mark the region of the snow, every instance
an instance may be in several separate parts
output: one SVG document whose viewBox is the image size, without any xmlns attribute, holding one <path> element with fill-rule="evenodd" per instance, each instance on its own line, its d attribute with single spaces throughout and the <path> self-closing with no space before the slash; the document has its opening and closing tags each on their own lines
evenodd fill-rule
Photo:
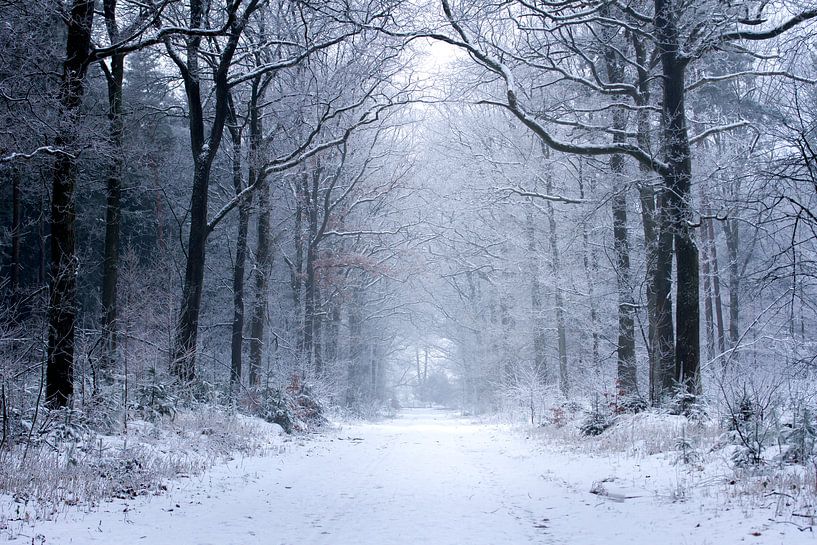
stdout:
<svg viewBox="0 0 817 545">
<path fill-rule="evenodd" d="M 682 483 L 685 469 L 669 466 L 658 457 L 598 457 L 548 446 L 544 435 L 526 436 L 508 427 L 473 422 L 450 411 L 406 410 L 394 420 L 340 426 L 319 435 L 291 440 L 275 455 L 237 460 L 217 467 L 197 478 L 179 480 L 162 496 L 106 503 L 90 513 L 75 508 L 55 520 L 26 524 L 12 543 L 198 545 L 387 545 L 391 544 L 472 545 L 540 543 L 582 545 L 615 544 L 782 544 L 817 543 L 812 531 L 800 531 L 792 524 L 770 522 L 767 510 L 715 508 L 723 497 L 695 493 L 694 500 L 680 501 L 669 489 Z"/>
</svg>

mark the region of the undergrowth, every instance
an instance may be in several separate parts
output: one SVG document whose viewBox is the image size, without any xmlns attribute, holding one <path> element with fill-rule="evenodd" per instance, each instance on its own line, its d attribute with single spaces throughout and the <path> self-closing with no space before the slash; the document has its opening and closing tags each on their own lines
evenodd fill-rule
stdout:
<svg viewBox="0 0 817 545">
<path fill-rule="evenodd" d="M 166 490 L 171 480 L 196 475 L 218 462 L 231 459 L 237 455 L 258 455 L 280 446 L 279 428 L 257 419 L 241 415 L 224 408 L 201 406 L 194 409 L 179 409 L 171 415 L 154 417 L 150 420 L 134 420 L 116 434 L 105 434 L 89 428 L 78 413 L 50 415 L 50 425 L 33 433 L 29 441 L 21 442 L 0 451 L 0 531 L 13 533 L 14 524 L 36 519 L 53 519 L 72 506 L 90 510 L 103 501 L 116 498 L 124 499 L 160 493 Z"/>
</svg>

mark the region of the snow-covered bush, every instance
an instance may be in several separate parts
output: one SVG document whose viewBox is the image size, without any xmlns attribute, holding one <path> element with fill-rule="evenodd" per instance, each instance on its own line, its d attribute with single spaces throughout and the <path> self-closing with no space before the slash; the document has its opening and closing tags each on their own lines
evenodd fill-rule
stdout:
<svg viewBox="0 0 817 545">
<path fill-rule="evenodd" d="M 285 391 L 279 388 L 265 388 L 249 393 L 243 403 L 250 413 L 263 419 L 268 422 L 280 425 L 287 434 L 292 433 L 294 429 L 295 417 L 292 412 Z"/>
<path fill-rule="evenodd" d="M 669 402 L 667 408 L 671 414 L 684 416 L 691 420 L 701 421 L 708 417 L 704 400 L 699 396 L 692 393 L 685 388 L 678 386 Z"/>
<path fill-rule="evenodd" d="M 636 414 L 645 411 L 649 408 L 649 404 L 647 400 L 643 398 L 639 393 L 634 395 L 624 396 L 619 399 L 616 408 L 616 413 Z"/>
<path fill-rule="evenodd" d="M 599 404 L 597 400 L 591 410 L 579 426 L 579 430 L 583 436 L 596 436 L 600 435 L 614 424 L 616 420 L 615 416 L 605 407 Z"/>
<path fill-rule="evenodd" d="M 681 435 L 676 438 L 675 446 L 678 453 L 677 462 L 687 465 L 697 463 L 701 460 L 701 454 L 695 447 L 692 437 L 689 436 L 685 427 L 681 427 Z"/>
<path fill-rule="evenodd" d="M 736 467 L 744 467 L 750 465 L 758 465 L 764 462 L 764 448 L 771 440 L 775 434 L 772 417 L 774 401 L 774 397 L 770 395 L 762 396 L 755 390 L 748 390 L 745 386 L 732 403 L 727 402 L 728 413 L 724 426 L 727 431 L 728 440 L 737 447 L 732 453 L 731 460 Z"/>
<path fill-rule="evenodd" d="M 300 376 L 295 374 L 287 388 L 270 387 L 248 392 L 242 403 L 250 413 L 264 419 L 268 422 L 278 424 L 288 433 L 313 429 L 326 423 L 324 407 L 313 391 L 311 385 L 300 380 Z"/>
<path fill-rule="evenodd" d="M 178 400 L 172 391 L 170 387 L 160 382 L 156 382 L 139 386 L 137 393 L 137 399 L 134 407 L 140 417 L 150 421 L 164 417 L 168 417 L 172 418 L 176 416 Z"/>
<path fill-rule="evenodd" d="M 792 424 L 784 428 L 781 434 L 781 442 L 785 448 L 782 454 L 782 459 L 787 462 L 802 464 L 814 456 L 817 443 L 817 425 L 814 414 L 807 407 L 794 412 Z"/>
</svg>

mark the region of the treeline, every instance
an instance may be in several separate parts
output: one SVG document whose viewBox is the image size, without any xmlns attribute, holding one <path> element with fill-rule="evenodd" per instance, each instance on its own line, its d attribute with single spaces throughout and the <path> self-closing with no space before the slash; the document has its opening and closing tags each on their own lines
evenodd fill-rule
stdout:
<svg viewBox="0 0 817 545">
<path fill-rule="evenodd" d="M 3 407 L 24 413 L 40 405 L 124 410 L 170 387 L 179 398 L 258 404 L 308 380 L 333 402 L 354 406 L 382 403 L 392 397 L 453 398 L 480 411 L 498 407 L 504 391 L 539 399 L 551 390 L 563 398 L 602 391 L 640 407 L 679 399 L 682 406 L 751 374 L 809 373 L 813 356 L 815 185 L 814 9 L 806 3 L 649 0 L 454 2 L 259 0 L 130 2 L 126 0 L 2 2 L 0 82 L 0 155 L 3 270 L 2 363 Z M 449 59 L 436 64 L 421 57 L 436 52 Z"/>
<path fill-rule="evenodd" d="M 305 379 L 331 377 L 337 402 L 365 403 L 386 397 L 382 355 L 393 341 L 383 323 L 371 317 L 393 290 L 387 273 L 407 240 L 394 212 L 406 166 L 396 147 L 402 137 L 399 107 L 408 102 L 416 83 L 401 76 L 410 60 L 400 40 L 387 38 L 376 30 L 391 13 L 390 5 L 253 1 L 140 3 L 118 0 L 3 3 L 1 76 L 3 208 L 3 406 L 25 413 L 41 399 L 48 406 L 129 408 L 159 384 L 176 385 L 174 395 L 212 401 L 249 398 Z"/>
</svg>

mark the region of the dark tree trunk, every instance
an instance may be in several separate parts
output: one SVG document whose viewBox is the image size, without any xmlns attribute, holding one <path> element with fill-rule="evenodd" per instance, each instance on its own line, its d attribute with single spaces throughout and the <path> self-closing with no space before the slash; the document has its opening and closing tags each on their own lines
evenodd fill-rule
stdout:
<svg viewBox="0 0 817 545">
<path fill-rule="evenodd" d="M 726 243 L 729 261 L 728 269 L 729 273 L 729 332 L 730 348 L 734 350 L 737 346 L 740 337 L 739 330 L 739 297 L 740 281 L 739 248 L 740 237 L 739 228 L 739 223 L 735 220 L 729 219 L 722 224 L 726 235 Z"/>
<path fill-rule="evenodd" d="M 312 180 L 311 187 L 305 187 L 307 220 L 306 253 L 304 287 L 304 312 L 303 339 L 302 343 L 304 362 L 306 370 L 311 372 L 314 360 L 313 356 L 315 327 L 316 299 L 316 283 L 315 263 L 317 250 L 318 210 L 318 203 L 321 168 L 319 162 L 312 174 Z M 316 367 L 314 371 L 316 375 L 320 375 L 323 371 Z"/>
<path fill-rule="evenodd" d="M 627 226 L 627 213 L 626 184 L 615 184 L 624 186 L 614 193 L 611 203 L 613 219 L 614 248 L 618 299 L 617 383 L 620 396 L 633 396 L 638 394 L 637 372 L 635 352 L 634 303 L 631 293 L 630 248 Z M 624 69 L 619 51 L 615 49 L 617 38 L 611 29 L 605 27 L 604 36 L 607 46 L 605 50 L 605 62 L 608 78 L 611 83 L 624 83 Z M 613 136 L 613 143 L 622 144 L 626 141 L 624 134 L 627 123 L 625 112 L 616 108 L 613 112 L 613 129 L 621 131 Z M 617 182 L 623 180 L 625 169 L 624 157 L 619 154 L 610 156 L 610 170 Z M 602 16 L 609 16 L 609 8 L 602 7 Z"/>
<path fill-rule="evenodd" d="M 662 229 L 669 229 L 674 243 L 677 268 L 677 289 L 675 358 L 674 377 L 682 388 L 692 394 L 700 393 L 700 350 L 699 271 L 698 252 L 690 225 L 692 218 L 690 203 L 692 170 L 690 146 L 687 129 L 685 106 L 685 60 L 679 57 L 680 40 L 677 25 L 677 0 L 655 0 L 655 25 L 662 68 L 663 86 L 662 116 L 664 153 L 668 168 L 663 178 L 666 188 L 663 194 Z M 660 262 L 666 265 L 668 244 L 659 243 Z"/>
<path fill-rule="evenodd" d="M 60 154 L 54 163 L 51 208 L 51 249 L 49 287 L 50 291 L 48 318 L 49 323 L 46 379 L 46 402 L 53 407 L 66 407 L 73 394 L 74 359 L 74 346 L 77 308 L 76 291 L 77 258 L 75 251 L 75 192 L 77 171 L 75 155 Z M 80 109 L 85 88 L 84 83 L 91 47 L 91 32 L 93 24 L 94 0 L 74 0 L 67 23 L 66 53 L 60 89 L 60 125 L 56 143 L 57 147 L 72 151 L 78 138 Z"/>
<path fill-rule="evenodd" d="M 205 259 L 207 232 L 207 210 L 210 169 L 210 162 L 198 160 L 196 162 L 191 203 L 191 222 L 188 243 L 184 285 L 182 295 L 181 311 L 178 322 L 176 341 L 172 370 L 184 382 L 192 381 L 195 377 L 195 356 L 205 268 Z"/>
<path fill-rule="evenodd" d="M 177 62 L 181 71 L 187 100 L 190 140 L 194 169 L 190 209 L 190 226 L 187 248 L 187 255 L 180 313 L 177 325 L 175 345 L 171 369 L 182 381 L 189 382 L 195 378 L 195 358 L 205 259 L 209 185 L 211 162 L 210 149 L 205 149 L 205 126 L 201 87 L 199 59 L 200 36 L 187 39 L 186 63 Z M 190 27 L 199 28 L 202 24 L 205 9 L 202 0 L 190 0 Z M 221 130 L 215 143 L 216 148 L 221 136 Z"/>
<path fill-rule="evenodd" d="M 256 263 L 254 271 L 254 301 L 250 327 L 250 344 L 249 385 L 259 386 L 265 342 L 265 327 L 268 304 L 268 281 L 271 265 L 270 206 L 269 187 L 261 187 L 258 191 L 258 205 Z"/>
<path fill-rule="evenodd" d="M 243 338 L 245 306 L 244 299 L 244 292 L 248 239 L 248 232 L 250 209 L 252 200 L 248 198 L 243 201 L 239 207 L 238 230 L 236 244 L 236 252 L 233 276 L 233 300 L 234 312 L 231 336 L 231 391 L 235 396 L 241 383 L 243 356 Z M 237 195 L 244 189 L 241 160 L 242 148 L 242 136 L 233 114 L 229 130 L 231 135 L 233 156 L 232 160 L 234 189 Z"/>
<path fill-rule="evenodd" d="M 257 7 L 258 0 L 251 0 L 245 9 L 245 16 L 231 25 L 227 35 L 227 40 L 218 57 L 213 79 L 213 120 L 208 132 L 205 128 L 204 104 L 201 89 L 202 71 L 199 57 L 202 38 L 197 36 L 187 38 L 186 60 L 182 61 L 174 51 L 171 56 L 180 70 L 184 84 L 188 107 L 189 129 L 194 166 L 194 173 L 190 206 L 190 226 L 184 284 L 171 369 L 181 381 L 189 382 L 195 378 L 195 360 L 205 267 L 206 247 L 209 230 L 207 218 L 209 186 L 212 164 L 220 146 L 229 110 L 229 93 L 228 72 L 248 15 Z M 209 5 L 201 0 L 189 0 L 190 28 L 200 28 L 206 18 Z M 241 4 L 237 2 L 230 4 L 231 18 Z"/>
<path fill-rule="evenodd" d="M 253 271 L 254 285 L 254 300 L 250 324 L 249 385 L 253 387 L 259 386 L 265 342 L 265 324 L 268 305 L 268 280 L 271 266 L 270 201 L 268 184 L 264 183 L 258 190 L 258 214 L 256 228 L 256 263 Z M 260 83 L 257 79 L 253 84 L 250 109 L 250 139 L 249 184 L 255 183 L 257 177 L 263 175 L 258 170 L 258 160 L 263 134 L 263 127 L 258 104 L 260 97 Z"/>
<path fill-rule="evenodd" d="M 19 311 L 16 307 L 20 286 L 21 258 L 22 218 L 21 210 L 22 198 L 20 174 L 18 170 L 14 169 L 12 173 L 12 213 L 11 236 L 10 263 L 10 307 L 15 314 Z M 10 318 L 15 321 L 17 316 L 13 315 Z"/>
<path fill-rule="evenodd" d="M 631 293 L 630 258 L 629 253 L 630 249 L 627 228 L 627 207 L 625 191 L 617 191 L 613 198 L 612 203 L 614 242 L 618 298 L 618 333 L 617 356 L 617 377 L 619 393 L 623 396 L 633 396 L 638 394 L 637 373 L 635 354 L 634 303 Z M 624 169 L 623 158 L 619 155 L 613 155 L 610 164 L 612 172 L 617 175 L 622 175 Z"/>
<path fill-rule="evenodd" d="M 110 169 L 107 179 L 105 236 L 102 287 L 102 300 L 103 320 L 102 331 L 105 354 L 103 359 L 104 375 L 109 376 L 117 359 L 117 323 L 118 317 L 117 294 L 120 236 L 122 176 L 124 163 L 123 148 L 124 125 L 122 100 L 124 73 L 124 55 L 113 55 L 110 68 L 107 74 L 109 111 L 109 137 L 112 155 Z M 110 40 L 116 40 L 118 33 L 114 33 Z"/>
</svg>

